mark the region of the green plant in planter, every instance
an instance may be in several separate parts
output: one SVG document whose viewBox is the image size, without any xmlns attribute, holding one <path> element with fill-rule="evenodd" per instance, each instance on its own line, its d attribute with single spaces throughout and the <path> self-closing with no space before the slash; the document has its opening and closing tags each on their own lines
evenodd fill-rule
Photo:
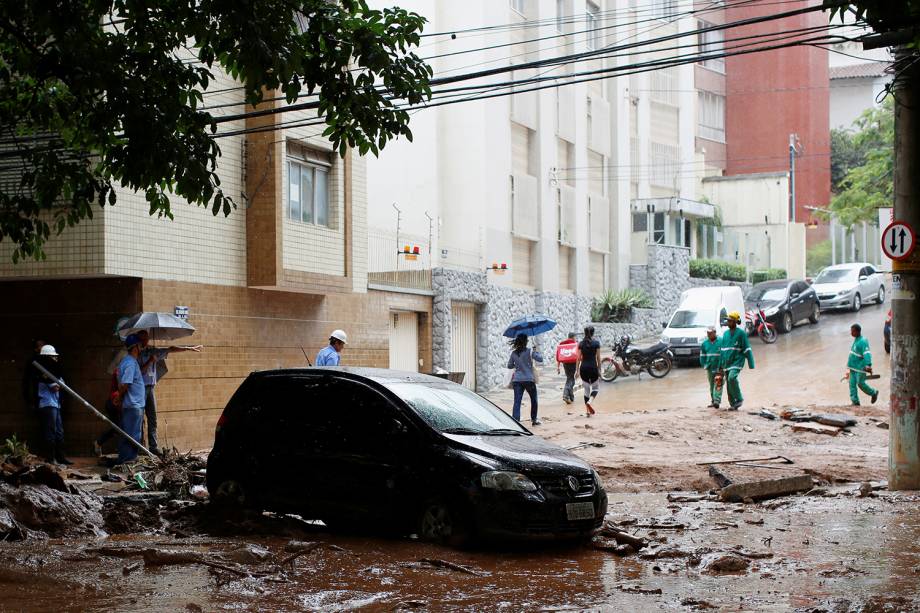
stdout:
<svg viewBox="0 0 920 613">
<path fill-rule="evenodd" d="M 696 278 L 729 280 L 732 281 L 745 281 L 747 270 L 745 266 L 741 264 L 735 264 L 721 260 L 705 259 L 695 259 L 689 261 L 689 271 L 690 277 Z"/>
<path fill-rule="evenodd" d="M 17 436 L 14 434 L 7 438 L 0 447 L 0 457 L 15 458 L 23 459 L 30 454 L 30 453 L 26 442 L 18 440 Z"/>
<path fill-rule="evenodd" d="M 643 289 L 626 288 L 618 291 L 609 290 L 596 298 L 592 308 L 592 320 L 598 322 L 628 322 L 633 308 L 649 308 L 653 306 L 652 300 Z"/>
</svg>

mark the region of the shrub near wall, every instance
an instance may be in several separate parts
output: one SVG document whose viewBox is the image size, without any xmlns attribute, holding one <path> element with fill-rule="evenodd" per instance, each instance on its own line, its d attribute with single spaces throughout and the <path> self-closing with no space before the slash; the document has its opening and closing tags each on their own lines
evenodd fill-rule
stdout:
<svg viewBox="0 0 920 613">
<path fill-rule="evenodd" d="M 713 279 L 719 279 L 731 281 L 745 281 L 747 272 L 746 267 L 740 264 L 734 264 L 720 260 L 702 259 L 697 259 L 689 261 L 689 271 L 690 277 L 696 278 Z"/>
<path fill-rule="evenodd" d="M 771 269 L 756 271 L 752 271 L 751 275 L 752 277 L 751 282 L 754 284 L 760 283 L 765 281 L 787 279 L 787 271 L 784 269 Z"/>
</svg>

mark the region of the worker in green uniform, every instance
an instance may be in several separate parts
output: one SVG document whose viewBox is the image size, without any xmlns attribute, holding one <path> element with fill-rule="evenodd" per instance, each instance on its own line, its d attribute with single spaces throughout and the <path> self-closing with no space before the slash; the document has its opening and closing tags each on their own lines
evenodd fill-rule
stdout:
<svg viewBox="0 0 920 613">
<path fill-rule="evenodd" d="M 872 374 L 872 359 L 868 342 L 861 334 L 861 325 L 854 323 L 851 327 L 851 335 L 854 339 L 850 351 L 847 364 L 849 384 L 850 398 L 853 405 L 858 406 L 860 403 L 857 388 L 871 397 L 871 402 L 876 403 L 879 392 L 866 383 L 866 374 Z"/>
<path fill-rule="evenodd" d="M 720 342 L 718 338 L 716 329 L 710 326 L 707 330 L 707 338 L 702 341 L 700 351 L 700 364 L 706 370 L 708 379 L 711 402 L 708 408 L 719 408 L 722 392 L 719 378 L 721 370 L 721 361 Z"/>
<path fill-rule="evenodd" d="M 720 348 L 722 368 L 725 374 L 725 385 L 731 410 L 736 410 L 744 403 L 738 379 L 741 371 L 746 361 L 750 369 L 754 369 L 753 353 L 746 332 L 738 328 L 741 318 L 740 312 L 734 311 L 728 314 L 727 329 L 723 335 Z"/>
</svg>

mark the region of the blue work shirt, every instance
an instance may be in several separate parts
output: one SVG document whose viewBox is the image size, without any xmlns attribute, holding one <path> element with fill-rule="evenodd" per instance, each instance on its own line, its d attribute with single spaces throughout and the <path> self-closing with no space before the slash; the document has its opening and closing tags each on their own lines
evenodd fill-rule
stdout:
<svg viewBox="0 0 920 613">
<path fill-rule="evenodd" d="M 316 366 L 338 366 L 340 361 L 340 356 L 339 354 L 332 345 L 328 345 L 318 352 L 315 363 Z"/>
<path fill-rule="evenodd" d="M 49 407 L 60 408 L 60 389 L 58 385 L 52 382 L 41 381 L 38 385 L 38 408 Z"/>
<path fill-rule="evenodd" d="M 144 408 L 146 400 L 146 393 L 144 381 L 138 361 L 128 353 L 119 364 L 118 371 L 118 380 L 120 384 L 128 386 L 126 391 L 122 399 L 122 406 L 125 408 Z"/>
<path fill-rule="evenodd" d="M 517 382 L 534 382 L 535 380 L 533 369 L 534 365 L 534 361 L 542 363 L 543 361 L 542 355 L 537 351 L 533 351 L 529 348 L 526 348 L 520 352 L 512 352 L 509 359 L 507 367 L 514 370 L 512 381 Z"/>
<path fill-rule="evenodd" d="M 147 347 L 141 351 L 137 360 L 139 364 L 146 364 L 151 357 L 157 358 L 146 366 L 147 367 L 142 369 L 142 375 L 144 380 L 144 384 L 148 386 L 156 385 L 157 381 L 157 362 L 164 359 L 169 355 L 169 350 L 164 348 Z"/>
</svg>

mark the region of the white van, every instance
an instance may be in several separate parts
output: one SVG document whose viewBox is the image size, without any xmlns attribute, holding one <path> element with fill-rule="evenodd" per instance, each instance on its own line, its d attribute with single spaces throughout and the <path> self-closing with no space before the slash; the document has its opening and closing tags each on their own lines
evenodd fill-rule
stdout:
<svg viewBox="0 0 920 613">
<path fill-rule="evenodd" d="M 660 340 L 670 344 L 675 357 L 678 361 L 699 359 L 700 344 L 706 337 L 706 329 L 711 326 L 715 327 L 720 337 L 727 328 L 726 324 L 727 314 L 735 310 L 743 316 L 745 311 L 742 291 L 739 286 L 719 286 L 715 287 L 691 288 L 682 293 L 679 305 L 667 323 Z"/>
</svg>

